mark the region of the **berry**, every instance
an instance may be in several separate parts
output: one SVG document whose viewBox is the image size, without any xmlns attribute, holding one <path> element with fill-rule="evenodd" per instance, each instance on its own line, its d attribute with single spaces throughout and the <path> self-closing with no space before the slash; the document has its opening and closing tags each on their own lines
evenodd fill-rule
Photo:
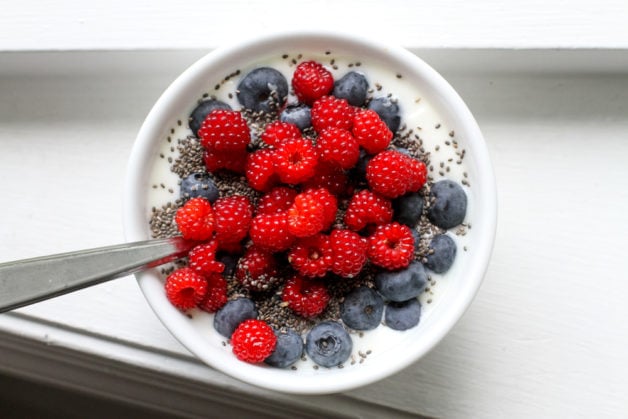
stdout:
<svg viewBox="0 0 628 419">
<path fill-rule="evenodd" d="M 286 212 L 271 214 L 261 214 L 257 215 L 253 218 L 249 232 L 250 238 L 254 244 L 270 251 L 275 252 L 287 250 L 292 244 L 294 240 L 294 236 L 290 233 L 288 225 L 288 216 Z"/>
<path fill-rule="evenodd" d="M 450 180 L 442 180 L 432 185 L 429 197 L 431 204 L 427 212 L 429 220 L 435 225 L 444 229 L 450 229 L 462 223 L 466 214 L 467 202 L 466 194 L 460 185 Z"/>
<path fill-rule="evenodd" d="M 246 252 L 244 256 L 238 262 L 235 274 L 236 279 L 246 288 L 252 291 L 264 291 L 270 289 L 279 282 L 278 270 L 276 261 L 272 253 L 256 246 L 251 246 Z"/>
<path fill-rule="evenodd" d="M 427 178 L 427 168 L 424 162 L 408 156 L 408 162 L 410 174 L 409 178 L 408 189 L 409 192 L 415 192 L 421 189 L 426 182 Z"/>
<path fill-rule="evenodd" d="M 350 71 L 334 83 L 333 96 L 343 99 L 346 99 L 350 105 L 358 107 L 362 106 L 366 101 L 369 84 L 364 75 L 354 71 Z"/>
<path fill-rule="evenodd" d="M 300 335 L 290 328 L 285 331 L 281 331 L 275 330 L 275 335 L 277 340 L 275 349 L 271 355 L 264 360 L 265 363 L 274 367 L 285 368 L 293 364 L 300 359 L 303 353 L 304 345 L 303 340 Z"/>
<path fill-rule="evenodd" d="M 308 355 L 316 364 L 329 368 L 337 366 L 348 360 L 353 348 L 352 339 L 340 323 L 333 321 L 326 321 L 318 324 L 311 329 L 306 338 L 305 348 Z"/>
<path fill-rule="evenodd" d="M 347 169 L 351 168 L 357 163 L 359 156 L 359 144 L 350 132 L 345 130 L 332 127 L 324 130 L 318 135 L 316 148 L 320 156 L 320 160 L 337 166 L 343 169 Z"/>
<path fill-rule="evenodd" d="M 350 328 L 356 330 L 371 330 L 377 328 L 381 321 L 384 310 L 384 302 L 381 296 L 374 290 L 370 288 L 362 286 L 351 291 L 345 298 L 340 307 L 340 313 L 342 321 Z"/>
<path fill-rule="evenodd" d="M 395 221 L 410 227 L 415 227 L 419 221 L 423 210 L 424 202 L 423 196 L 418 193 L 410 193 L 399 197 L 392 201 Z"/>
<path fill-rule="evenodd" d="M 256 112 L 262 112 L 271 113 L 275 112 L 282 107 L 286 100 L 288 93 L 288 83 L 284 76 L 278 71 L 272 68 L 266 67 L 261 67 L 253 70 L 243 77 L 237 87 L 237 97 L 239 102 L 246 108 Z"/>
<path fill-rule="evenodd" d="M 213 99 L 209 99 L 199 103 L 195 109 L 191 113 L 189 119 L 189 126 L 192 131 L 194 135 L 198 137 L 198 131 L 202 125 L 203 122 L 206 118 L 212 111 L 216 109 L 220 109 L 231 110 L 231 107 L 227 104 L 218 100 Z"/>
<path fill-rule="evenodd" d="M 240 323 L 247 319 L 252 319 L 256 318 L 258 314 L 254 302 L 247 298 L 239 298 L 227 302 L 222 308 L 217 311 L 213 321 L 214 328 L 218 333 L 227 338 L 230 338 L 234 331 Z"/>
<path fill-rule="evenodd" d="M 415 326 L 419 323 L 421 315 L 421 306 L 417 298 L 402 302 L 389 302 L 386 308 L 384 320 L 386 325 L 391 329 L 401 331 L 409 329 Z"/>
<path fill-rule="evenodd" d="M 225 305 L 228 301 L 227 292 L 227 282 L 220 274 L 214 274 L 208 278 L 208 287 L 205 295 L 198 305 L 199 308 L 207 312 L 214 313 Z"/>
<path fill-rule="evenodd" d="M 303 186 L 307 188 L 325 188 L 332 194 L 337 195 L 341 195 L 347 192 L 349 180 L 343 170 L 336 166 L 323 162 L 318 163 L 314 176 L 307 181 Z"/>
<path fill-rule="evenodd" d="M 311 111 L 310 107 L 303 104 L 299 104 L 297 105 L 288 106 L 280 113 L 280 121 L 294 124 L 302 131 L 310 127 L 311 127 Z"/>
<path fill-rule="evenodd" d="M 323 225 L 321 231 L 329 229 L 335 220 L 338 207 L 336 197 L 331 194 L 326 188 L 318 188 L 314 189 L 307 189 L 306 193 L 323 206 Z"/>
<path fill-rule="evenodd" d="M 213 173 L 223 170 L 231 171 L 237 173 L 244 173 L 247 160 L 247 154 L 244 150 L 239 152 L 209 150 L 205 150 L 203 157 L 204 164 L 208 172 Z"/>
<path fill-rule="evenodd" d="M 220 273 L 224 271 L 224 264 L 216 260 L 216 254 L 218 247 L 218 243 L 216 240 L 212 240 L 206 243 L 193 247 L 188 254 L 188 266 L 207 278 L 215 273 Z"/>
<path fill-rule="evenodd" d="M 373 234 L 369 239 L 368 256 L 372 263 L 383 268 L 391 270 L 407 267 L 414 256 L 414 239 L 410 227 L 394 222 L 393 223 L 380 225 L 376 228 Z"/>
<path fill-rule="evenodd" d="M 344 221 L 348 228 L 355 231 L 359 231 L 370 225 L 378 225 L 388 223 L 392 220 L 393 214 L 392 204 L 389 200 L 374 193 L 368 190 L 363 190 L 353 195 L 349 203 L 345 214 Z"/>
<path fill-rule="evenodd" d="M 294 138 L 301 138 L 301 132 L 296 125 L 279 121 L 275 121 L 267 124 L 260 138 L 267 144 L 271 146 L 276 146 L 286 140 Z"/>
<path fill-rule="evenodd" d="M 324 223 L 325 209 L 322 203 L 317 200 L 312 194 L 306 193 L 301 193 L 296 196 L 292 205 L 287 211 L 288 219 L 288 228 L 291 234 L 297 237 L 309 237 L 319 232 L 323 229 Z"/>
<path fill-rule="evenodd" d="M 192 198 L 181 207 L 177 211 L 175 215 L 175 221 L 180 232 L 185 239 L 202 241 L 211 238 L 213 234 L 215 226 L 215 219 L 213 210 L 209 201 L 202 198 Z"/>
<path fill-rule="evenodd" d="M 414 192 L 421 188 L 426 180 L 427 174 L 427 170 L 424 163 L 397 151 L 393 150 L 386 150 L 375 155 L 370 161 L 367 166 L 366 173 L 366 179 L 372 191 L 389 198 L 395 198 L 410 192 Z"/>
<path fill-rule="evenodd" d="M 273 151 L 269 149 L 260 149 L 248 155 L 245 172 L 246 177 L 249 184 L 255 190 L 263 192 L 268 190 L 276 184 L 278 180 L 275 170 L 273 158 Z"/>
<path fill-rule="evenodd" d="M 334 80 L 332 74 L 320 63 L 313 61 L 304 61 L 297 66 L 292 77 L 292 86 L 296 95 L 300 102 L 310 105 L 316 100 L 330 93 L 334 86 Z"/>
<path fill-rule="evenodd" d="M 279 144 L 273 154 L 273 159 L 275 170 L 282 182 L 289 184 L 297 184 L 306 181 L 314 175 L 318 159 L 318 155 L 311 141 L 301 138 L 295 138 Z"/>
<path fill-rule="evenodd" d="M 383 271 L 378 273 L 375 277 L 375 284 L 378 290 L 387 300 L 400 302 L 418 297 L 422 293 L 426 286 L 428 279 L 426 271 L 421 263 L 417 262 L 412 262 L 407 268 L 396 271 Z"/>
<path fill-rule="evenodd" d="M 368 105 L 367 108 L 376 112 L 385 123 L 393 134 L 396 133 L 400 126 L 401 121 L 399 108 L 398 104 L 387 97 L 378 97 L 371 100 Z"/>
<path fill-rule="evenodd" d="M 165 281 L 165 289 L 168 300 L 176 307 L 183 310 L 194 308 L 201 301 L 205 294 L 207 289 L 207 280 L 201 275 L 192 269 L 185 267 L 176 270 L 167 277 Z"/>
<path fill-rule="evenodd" d="M 368 153 L 373 154 L 379 153 L 388 147 L 393 136 L 391 131 L 374 110 L 361 110 L 356 112 L 353 118 L 353 123 L 352 132 L 359 145 L 363 147 Z"/>
<path fill-rule="evenodd" d="M 275 349 L 277 339 L 272 328 L 265 321 L 254 319 L 249 319 L 242 322 L 236 329 L 231 337 L 231 343 L 233 348 L 233 352 L 239 360 L 250 363 L 260 363 L 270 355 Z"/>
<path fill-rule="evenodd" d="M 364 149 L 360 149 L 360 153 L 358 161 L 354 167 L 351 171 L 352 178 L 357 181 L 355 182 L 366 181 L 366 172 L 368 164 L 373 157 L 373 156 L 367 153 Z"/>
<path fill-rule="evenodd" d="M 210 176 L 206 173 L 193 173 L 182 180 L 180 188 L 180 197 L 185 200 L 192 198 L 199 197 L 207 199 L 211 203 L 215 202 L 219 194 L 218 190 Z"/>
<path fill-rule="evenodd" d="M 198 132 L 202 146 L 209 150 L 227 152 L 238 152 L 244 151 L 250 140 L 250 131 L 245 119 L 240 112 L 231 110 L 220 109 L 216 109 L 209 114 L 202 124 Z"/>
<path fill-rule="evenodd" d="M 214 203 L 213 208 L 216 222 L 215 229 L 216 234 L 215 239 L 222 245 L 228 243 L 237 243 L 246 237 L 252 220 L 253 208 L 248 198 L 241 195 L 233 195 L 221 198 Z"/>
<path fill-rule="evenodd" d="M 288 254 L 288 261 L 299 274 L 309 277 L 321 277 L 325 275 L 331 266 L 332 261 L 332 257 L 329 237 L 322 234 L 318 234 L 310 237 L 299 239 L 290 250 Z"/>
<path fill-rule="evenodd" d="M 285 187 L 276 187 L 272 189 L 258 200 L 256 211 L 257 214 L 270 214 L 287 211 L 291 207 L 295 197 L 297 196 L 297 191 L 291 188 Z"/>
<path fill-rule="evenodd" d="M 435 273 L 443 273 L 449 270 L 455 259 L 457 248 L 456 244 L 450 236 L 443 234 L 434 236 L 429 245 L 430 251 L 426 257 L 427 259 L 426 266 Z"/>
<path fill-rule="evenodd" d="M 352 121 L 354 110 L 345 99 L 338 99 L 332 96 L 325 96 L 313 103 L 311 111 L 311 120 L 313 128 L 317 133 L 321 133 L 325 129 L 333 127 L 350 131 L 352 126 Z"/>
<path fill-rule="evenodd" d="M 309 318 L 314 317 L 322 313 L 326 308 L 330 298 L 326 287 L 322 281 L 311 279 L 305 279 L 297 275 L 288 280 L 285 285 L 282 294 L 282 299 L 293 312 L 303 317 Z"/>
<path fill-rule="evenodd" d="M 224 265 L 223 275 L 227 277 L 234 275 L 235 271 L 238 261 L 239 256 L 229 253 L 225 251 L 219 251 L 215 259 Z"/>
<path fill-rule="evenodd" d="M 367 240 L 356 233 L 349 230 L 340 230 L 336 229 L 331 231 L 330 238 L 330 244 L 332 251 L 332 262 L 331 271 L 337 275 L 347 278 L 353 277 L 361 271 L 367 259 L 367 250 L 368 244 Z"/>
</svg>

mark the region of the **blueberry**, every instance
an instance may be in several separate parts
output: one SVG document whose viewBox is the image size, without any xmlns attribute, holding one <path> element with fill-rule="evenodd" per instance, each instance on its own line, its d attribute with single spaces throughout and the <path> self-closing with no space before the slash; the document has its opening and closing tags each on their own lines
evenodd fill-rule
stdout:
<svg viewBox="0 0 628 419">
<path fill-rule="evenodd" d="M 205 173 L 194 173 L 182 180 L 180 190 L 180 195 L 182 199 L 201 197 L 206 199 L 212 203 L 218 199 L 219 192 L 209 174 Z"/>
<path fill-rule="evenodd" d="M 383 271 L 378 273 L 375 277 L 375 283 L 377 288 L 382 295 L 389 300 L 394 301 L 405 301 L 418 296 L 424 290 L 427 283 L 427 274 L 422 264 L 416 261 L 411 263 L 408 267 L 402 270 L 394 271 Z"/>
<path fill-rule="evenodd" d="M 386 97 L 378 97 L 371 100 L 368 105 L 368 109 L 374 110 L 386 124 L 393 134 L 398 130 L 401 122 L 399 106 L 388 98 Z"/>
<path fill-rule="evenodd" d="M 432 185 L 430 192 L 430 201 L 434 200 L 428 211 L 428 217 L 433 224 L 444 229 L 449 229 L 462 223 L 466 214 L 467 202 L 466 194 L 460 185 L 450 180 L 442 180 Z"/>
<path fill-rule="evenodd" d="M 286 78 L 278 71 L 269 67 L 261 67 L 253 70 L 243 77 L 237 87 L 237 97 L 240 103 L 246 108 L 256 112 L 262 111 L 267 113 L 276 112 L 284 103 L 288 94 L 288 84 Z"/>
<path fill-rule="evenodd" d="M 300 104 L 286 107 L 280 114 L 280 121 L 294 124 L 302 131 L 310 127 L 311 127 L 311 108 L 306 105 Z"/>
<path fill-rule="evenodd" d="M 223 336 L 230 338 L 233 333 L 239 324 L 245 320 L 256 318 L 258 314 L 253 301 L 247 298 L 239 298 L 227 302 L 216 314 L 214 318 L 214 329 Z"/>
<path fill-rule="evenodd" d="M 338 98 L 345 99 L 353 106 L 362 106 L 366 101 L 369 84 L 364 75 L 354 71 L 350 71 L 341 78 L 334 82 L 333 96 Z"/>
<path fill-rule="evenodd" d="M 429 247 L 435 251 L 431 254 L 427 254 L 427 258 L 426 267 L 437 273 L 443 273 L 449 270 L 454 261 L 456 255 L 457 247 L 453 239 L 449 235 L 441 234 L 434 237 L 431 241 Z"/>
<path fill-rule="evenodd" d="M 422 213 L 424 204 L 423 196 L 419 193 L 409 193 L 393 200 L 393 211 L 395 220 L 410 227 L 415 227 L 418 223 Z"/>
<path fill-rule="evenodd" d="M 306 351 L 310 358 L 317 364 L 326 367 L 333 367 L 343 363 L 349 358 L 353 347 L 351 338 L 347 332 L 340 323 L 332 321 L 326 321 L 318 324 L 311 329 L 306 338 Z"/>
<path fill-rule="evenodd" d="M 290 366 L 300 359 L 303 353 L 304 345 L 301 336 L 291 329 L 289 329 L 285 332 L 275 330 L 277 338 L 277 343 L 274 351 L 264 362 L 269 365 L 280 368 L 284 368 Z"/>
<path fill-rule="evenodd" d="M 366 170 L 367 166 L 370 161 L 374 156 L 368 154 L 364 149 L 360 149 L 360 152 L 358 161 L 352 170 L 352 178 L 360 180 L 366 180 Z"/>
<path fill-rule="evenodd" d="M 231 107 L 227 104 L 221 101 L 213 99 L 209 99 L 199 103 L 197 107 L 191 112 L 189 119 L 189 125 L 194 134 L 194 135 L 198 137 L 198 132 L 203 122 L 207 116 L 212 111 L 216 109 L 222 109 L 231 110 Z"/>
<path fill-rule="evenodd" d="M 417 298 L 402 302 L 389 302 L 386 308 L 384 320 L 386 325 L 392 329 L 401 331 L 406 330 L 415 326 L 419 323 L 421 315 L 421 306 Z"/>
<path fill-rule="evenodd" d="M 216 258 L 219 262 L 223 263 L 225 267 L 223 273 L 224 276 L 231 276 L 235 273 L 235 269 L 237 265 L 238 259 L 239 261 L 239 256 L 224 252 L 219 252 Z"/>
<path fill-rule="evenodd" d="M 345 298 L 341 305 L 340 313 L 343 321 L 347 326 L 355 330 L 371 330 L 377 328 L 381 321 L 384 308 L 384 302 L 381 296 L 373 289 L 366 287 L 359 287 L 350 292 Z"/>
</svg>

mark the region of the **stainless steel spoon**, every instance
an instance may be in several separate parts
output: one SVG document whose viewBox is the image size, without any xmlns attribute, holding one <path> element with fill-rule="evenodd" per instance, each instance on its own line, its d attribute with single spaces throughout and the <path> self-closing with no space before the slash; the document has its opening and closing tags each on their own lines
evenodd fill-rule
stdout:
<svg viewBox="0 0 628 419">
<path fill-rule="evenodd" d="M 73 252 L 9 262 L 0 264 L 0 313 L 54 297 L 153 267 L 172 261 L 185 255 L 195 243 L 178 237 L 173 238 L 144 241 Z"/>
</svg>

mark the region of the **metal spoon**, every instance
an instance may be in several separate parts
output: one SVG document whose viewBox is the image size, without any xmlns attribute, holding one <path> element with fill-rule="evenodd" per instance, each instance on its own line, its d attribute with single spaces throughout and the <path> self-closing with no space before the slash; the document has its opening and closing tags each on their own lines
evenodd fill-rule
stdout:
<svg viewBox="0 0 628 419">
<path fill-rule="evenodd" d="M 176 237 L 175 238 L 144 241 L 53 255 L 4 263 L 0 265 L 0 313 L 71 292 L 163 264 L 184 256 L 196 243 Z"/>
</svg>

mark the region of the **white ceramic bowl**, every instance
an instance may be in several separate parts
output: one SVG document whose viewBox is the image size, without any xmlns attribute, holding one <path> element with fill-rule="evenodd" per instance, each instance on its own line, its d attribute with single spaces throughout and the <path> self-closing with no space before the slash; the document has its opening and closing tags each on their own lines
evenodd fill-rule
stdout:
<svg viewBox="0 0 628 419">
<path fill-rule="evenodd" d="M 438 343 L 462 316 L 478 291 L 489 262 L 496 226 L 496 191 L 493 173 L 486 146 L 479 128 L 470 111 L 456 92 L 437 72 L 415 55 L 401 48 L 347 35 L 323 33 L 288 33 L 263 38 L 216 50 L 196 62 L 170 85 L 151 110 L 140 130 L 130 158 L 124 200 L 124 226 L 128 242 L 151 238 L 148 223 L 152 207 L 147 198 L 151 188 L 150 177 L 166 138 L 179 119 L 184 122 L 203 92 L 213 92 L 213 86 L 236 69 L 252 68 L 252 64 L 287 53 L 303 53 L 306 58 L 313 54 L 324 59 L 347 56 L 362 63 L 361 70 L 368 73 L 369 63 L 382 64 L 394 74 L 402 74 L 404 82 L 418 90 L 422 99 L 433 105 L 449 128 L 455 131 L 455 139 L 466 152 L 464 164 L 471 186 L 467 191 L 469 206 L 466 220 L 473 226 L 459 242 L 458 256 L 452 269 L 433 288 L 437 291 L 428 305 L 423 298 L 423 314 L 419 325 L 402 333 L 382 326 L 360 338 L 354 335 L 354 354 L 359 362 L 357 351 L 371 351 L 363 363 L 345 363 L 344 368 L 314 368 L 308 364 L 297 364 L 297 370 L 272 368 L 264 365 L 251 365 L 237 360 L 212 327 L 212 314 L 196 312 L 193 320 L 172 306 L 166 298 L 163 287 L 163 278 L 157 269 L 137 274 L 141 290 L 163 324 L 185 347 L 207 364 L 229 375 L 258 386 L 285 392 L 308 394 L 320 394 L 350 390 L 385 378 L 415 363 Z M 332 51 L 330 56 L 324 55 L 325 51 Z"/>
</svg>

